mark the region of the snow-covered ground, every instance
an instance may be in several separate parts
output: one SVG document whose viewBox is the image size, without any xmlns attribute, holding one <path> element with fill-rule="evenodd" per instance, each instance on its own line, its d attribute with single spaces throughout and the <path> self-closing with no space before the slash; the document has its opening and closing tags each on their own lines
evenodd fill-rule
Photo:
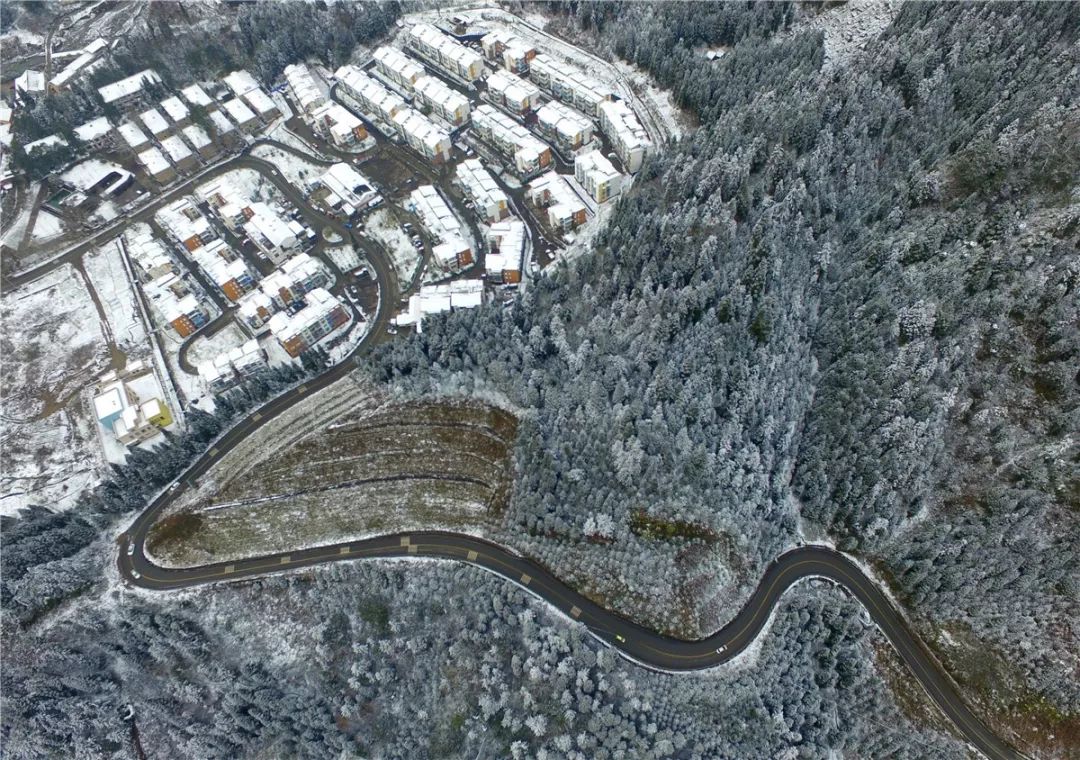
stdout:
<svg viewBox="0 0 1080 760">
<path fill-rule="evenodd" d="M 187 353 L 188 362 L 197 367 L 202 361 L 213 360 L 246 342 L 248 338 L 236 323 L 232 322 L 212 336 L 195 338 Z"/>
<path fill-rule="evenodd" d="M 274 129 L 270 130 L 266 133 L 266 137 L 271 138 L 279 142 L 293 147 L 317 158 L 328 160 L 332 160 L 330 157 L 323 154 L 312 145 L 290 130 L 287 127 L 284 123 L 280 123 Z"/>
<path fill-rule="evenodd" d="M 417 270 L 422 263 L 422 252 L 413 247 L 408 235 L 403 230 L 390 209 L 384 208 L 378 210 L 369 216 L 365 223 L 365 231 L 381 243 L 390 257 L 399 283 L 403 286 L 411 282 Z"/>
<path fill-rule="evenodd" d="M 838 7 L 828 7 L 811 16 L 807 22 L 792 27 L 788 34 L 801 33 L 807 29 L 822 30 L 824 34 L 825 62 L 826 69 L 845 65 L 852 56 L 865 49 L 869 41 L 882 33 L 894 20 L 902 4 L 893 0 L 852 0 Z"/>
<path fill-rule="evenodd" d="M 146 330 L 137 307 L 135 294 L 122 259 L 122 254 L 116 241 L 112 241 L 102 248 L 84 257 L 84 267 L 107 315 L 112 336 L 116 344 L 131 358 L 142 358 L 149 353 Z"/>
<path fill-rule="evenodd" d="M 361 258 L 359 253 L 352 245 L 343 245 L 341 246 L 329 247 L 325 249 L 325 253 L 335 265 L 343 272 L 347 272 L 360 266 L 361 262 Z"/>
<path fill-rule="evenodd" d="M 324 173 L 327 167 L 303 159 L 289 152 L 271 145 L 262 144 L 252 148 L 251 156 L 265 160 L 275 165 L 289 182 L 301 192 L 305 192 L 310 182 Z"/>
<path fill-rule="evenodd" d="M 31 234 L 33 242 L 38 243 L 46 242 L 55 238 L 63 234 L 63 224 L 60 218 L 41 209 L 37 216 L 33 230 Z"/>
<path fill-rule="evenodd" d="M 1 310 L 5 329 L 0 342 L 5 359 L 0 368 L 3 390 L 4 423 L 1 438 L 4 455 L 0 480 L 0 514 L 10 514 L 34 502 L 56 509 L 71 508 L 83 491 L 97 483 L 102 457 L 85 387 L 100 373 L 111 367 L 111 358 L 100 318 L 81 276 L 68 264 L 3 297 Z"/>
<path fill-rule="evenodd" d="M 234 189 L 249 200 L 269 202 L 274 200 L 278 196 L 278 192 L 272 183 L 256 170 L 242 168 L 237 168 L 206 183 L 200 184 L 195 190 L 200 196 L 220 183 Z"/>
</svg>

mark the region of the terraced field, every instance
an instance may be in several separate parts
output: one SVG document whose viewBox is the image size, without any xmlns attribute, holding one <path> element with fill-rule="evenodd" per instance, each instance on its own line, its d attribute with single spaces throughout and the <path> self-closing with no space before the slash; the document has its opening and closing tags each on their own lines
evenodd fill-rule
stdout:
<svg viewBox="0 0 1080 760">
<path fill-rule="evenodd" d="M 518 420 L 504 410 L 472 403 L 414 403 L 355 413 L 316 429 L 281 450 L 259 458 L 246 468 L 234 471 L 207 496 L 158 522 L 147 537 L 147 551 L 166 566 L 182 567 L 331 543 L 368 534 L 406 528 L 464 529 L 493 523 L 506 507 L 512 477 L 511 458 Z"/>
</svg>

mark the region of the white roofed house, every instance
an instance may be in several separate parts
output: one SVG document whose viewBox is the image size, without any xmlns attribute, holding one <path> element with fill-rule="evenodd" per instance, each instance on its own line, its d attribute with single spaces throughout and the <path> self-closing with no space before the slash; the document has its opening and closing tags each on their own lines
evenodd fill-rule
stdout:
<svg viewBox="0 0 1080 760">
<path fill-rule="evenodd" d="M 483 104 L 477 107 L 473 115 L 473 130 L 480 137 L 490 143 L 502 153 L 513 160 L 517 172 L 522 176 L 531 176 L 550 166 L 552 161 L 551 148 L 533 135 L 524 127 L 489 105 Z"/>
<path fill-rule="evenodd" d="M 424 69 L 418 62 L 396 49 L 388 46 L 381 46 L 373 54 L 377 69 L 381 74 L 392 82 L 408 92 L 412 92 L 417 81 L 426 76 Z"/>
<path fill-rule="evenodd" d="M 341 92 L 355 102 L 360 111 L 379 120 L 389 129 L 394 129 L 394 118 L 397 113 L 408 108 L 404 100 L 354 66 L 348 65 L 340 67 L 334 74 L 339 83 Z"/>
<path fill-rule="evenodd" d="M 155 138 L 160 139 L 171 131 L 171 126 L 168 121 L 158 110 L 151 108 L 140 114 L 140 119 L 143 123 L 151 135 Z"/>
<path fill-rule="evenodd" d="M 623 177 L 600 151 L 594 150 L 575 157 L 575 177 L 597 203 L 602 203 L 619 194 L 623 187 Z"/>
<path fill-rule="evenodd" d="M 218 139 L 235 133 L 236 128 L 226 115 L 219 110 L 214 110 L 209 112 L 208 118 Z"/>
<path fill-rule="evenodd" d="M 188 104 L 206 109 L 213 107 L 215 103 L 213 99 L 209 96 L 201 86 L 197 84 L 193 84 L 183 88 L 180 92 L 181 96 L 186 100 Z"/>
<path fill-rule="evenodd" d="M 273 314 L 277 312 L 278 308 L 274 301 L 259 288 L 244 295 L 238 303 L 237 315 L 251 330 L 258 330 L 262 328 Z"/>
<path fill-rule="evenodd" d="M 240 98 L 234 98 L 223 103 L 222 107 L 231 120 L 244 132 L 252 132 L 259 128 L 260 124 L 256 115 Z"/>
<path fill-rule="evenodd" d="M 317 259 L 305 253 L 299 253 L 284 261 L 276 270 L 265 277 L 259 284 L 259 291 L 270 299 L 274 311 L 284 310 L 298 301 L 306 294 L 317 288 L 329 288 L 333 283 L 333 278 L 322 263 Z"/>
<path fill-rule="evenodd" d="M 203 128 L 195 124 L 191 124 L 182 129 L 182 134 L 187 143 L 204 159 L 209 159 L 218 152 L 218 146 L 210 137 Z"/>
<path fill-rule="evenodd" d="M 158 210 L 155 219 L 172 235 L 176 242 L 182 245 L 189 253 L 218 239 L 218 235 L 215 229 L 192 201 L 187 198 L 181 198 Z"/>
<path fill-rule="evenodd" d="M 429 108 L 431 112 L 454 126 L 459 126 L 465 123 L 468 119 L 470 111 L 470 104 L 468 98 L 450 87 L 435 77 L 426 76 L 417 80 L 414 87 L 417 102 Z"/>
<path fill-rule="evenodd" d="M 465 194 L 474 205 L 478 213 L 488 222 L 498 222 L 510 214 L 507 196 L 497 184 L 492 176 L 483 166 L 480 160 L 475 158 L 462 161 L 456 168 L 456 179 L 463 189 Z"/>
<path fill-rule="evenodd" d="M 248 219 L 242 226 L 244 232 L 257 247 L 269 258 L 276 263 L 281 261 L 299 248 L 300 241 L 291 227 L 266 204 L 262 202 L 250 202 L 243 213 Z"/>
<path fill-rule="evenodd" d="M 542 106 L 537 112 L 537 126 L 543 135 L 564 150 L 574 151 L 592 139 L 593 131 L 593 122 L 585 115 L 569 106 L 557 101 L 551 101 Z"/>
<path fill-rule="evenodd" d="M 114 129 L 106 117 L 102 116 L 92 120 L 74 129 L 74 133 L 79 142 L 93 150 L 100 151 L 114 147 Z"/>
<path fill-rule="evenodd" d="M 415 325 L 417 333 L 422 333 L 423 318 L 428 315 L 442 313 L 461 308 L 475 308 L 483 304 L 484 284 L 483 280 L 458 280 L 444 284 L 422 286 L 418 292 L 410 297 L 408 311 L 395 318 L 395 323 L 399 325 Z"/>
<path fill-rule="evenodd" d="M 256 281 L 246 264 L 232 248 L 219 239 L 194 249 L 190 254 L 200 267 L 230 301 L 238 302 L 243 295 L 255 287 Z"/>
<path fill-rule="evenodd" d="M 360 210 L 378 194 L 371 182 L 347 163 L 340 162 L 333 165 L 314 182 L 315 188 L 311 194 L 311 199 L 325 209 L 332 213 L 340 214 L 347 218 Z"/>
<path fill-rule="evenodd" d="M 261 119 L 268 122 L 280 116 L 280 110 L 277 105 L 269 95 L 260 88 L 255 88 L 244 93 L 241 97 Z"/>
<path fill-rule="evenodd" d="M 252 375 L 266 366 L 266 355 L 256 340 L 252 339 L 215 358 L 202 361 L 197 368 L 200 378 L 210 392 L 219 394 L 244 378 Z"/>
<path fill-rule="evenodd" d="M 309 114 L 326 103 L 327 99 L 326 95 L 316 82 L 307 64 L 291 64 L 285 67 L 284 72 L 290 95 L 302 113 Z"/>
<path fill-rule="evenodd" d="M 497 70 L 488 77 L 486 81 L 488 94 L 497 103 L 508 110 L 519 115 L 523 115 L 535 109 L 539 103 L 542 92 L 532 83 L 504 70 Z"/>
<path fill-rule="evenodd" d="M 361 119 L 344 107 L 335 102 L 327 102 L 313 110 L 309 115 L 311 126 L 318 133 L 331 141 L 339 147 L 349 147 L 363 142 L 369 136 Z"/>
<path fill-rule="evenodd" d="M 585 204 L 563 176 L 551 171 L 540 176 L 528 185 L 527 194 L 529 201 L 539 208 L 547 208 L 548 222 L 554 230 L 569 231 L 585 223 L 587 212 Z"/>
<path fill-rule="evenodd" d="M 471 83 L 481 78 L 484 70 L 482 57 L 474 51 L 458 43 L 442 33 L 431 24 L 419 23 L 412 26 L 406 34 L 406 45 L 421 57 L 445 72 L 466 82 Z"/>
<path fill-rule="evenodd" d="M 434 186 L 422 185 L 410 193 L 407 207 L 417 215 L 426 230 L 437 242 L 432 251 L 438 263 L 445 269 L 455 269 L 467 267 L 475 260 L 470 246 L 458 220 Z"/>
<path fill-rule="evenodd" d="M 639 170 L 644 159 L 652 150 L 653 146 L 646 131 L 625 101 L 602 102 L 599 107 L 600 123 L 602 129 L 609 139 L 627 172 L 633 173 Z"/>
<path fill-rule="evenodd" d="M 150 140 L 140 127 L 134 123 L 129 121 L 117 127 L 117 131 L 130 149 L 134 151 L 139 151 L 150 145 Z"/>
<path fill-rule="evenodd" d="M 526 232 L 524 223 L 515 217 L 491 225 L 486 233 L 490 251 L 485 255 L 485 268 L 489 278 L 507 285 L 519 283 L 521 278 L 521 263 L 523 259 Z"/>
<path fill-rule="evenodd" d="M 493 63 L 504 66 L 507 70 L 520 74 L 528 73 L 530 61 L 538 54 L 535 46 L 523 40 L 507 30 L 496 30 L 484 36 L 481 40 L 481 46 L 485 56 Z"/>
<path fill-rule="evenodd" d="M 149 84 L 160 84 L 161 80 L 157 73 L 151 69 L 147 69 L 126 78 L 98 88 L 99 94 L 106 105 L 112 105 L 118 108 L 125 108 L 140 97 L 145 87 Z"/>
<path fill-rule="evenodd" d="M 147 175 L 149 177 L 162 184 L 166 184 L 176 178 L 176 171 L 157 147 L 151 147 L 137 154 L 137 159 Z"/>
<path fill-rule="evenodd" d="M 610 88 L 591 78 L 569 63 L 558 61 L 545 54 L 539 54 L 530 63 L 530 79 L 549 91 L 558 99 L 575 107 L 591 117 L 599 117 L 599 105 L 615 97 Z"/>
<path fill-rule="evenodd" d="M 245 70 L 238 70 L 230 73 L 223 77 L 224 84 L 232 91 L 235 96 L 240 97 L 252 90 L 259 89 L 259 84 L 252 74 Z"/>
<path fill-rule="evenodd" d="M 160 141 L 162 148 L 179 171 L 186 172 L 191 170 L 198 166 L 198 161 L 194 153 L 178 135 L 172 135 Z"/>
<path fill-rule="evenodd" d="M 109 45 L 104 39 L 98 38 L 88 45 L 81 53 L 60 71 L 52 77 L 48 84 L 49 92 L 58 93 L 67 88 L 97 60 Z"/>
<path fill-rule="evenodd" d="M 449 161 L 451 156 L 452 144 L 448 133 L 438 127 L 417 111 L 407 108 L 397 112 L 394 116 L 392 122 L 396 130 L 403 138 L 408 145 L 434 164 L 439 165 Z"/>
<path fill-rule="evenodd" d="M 190 110 L 177 96 L 172 96 L 160 102 L 160 108 L 175 125 L 182 127 L 190 123 Z"/>
<path fill-rule="evenodd" d="M 23 94 L 33 96 L 44 92 L 46 88 L 46 84 L 45 77 L 43 72 L 28 69 L 13 80 L 13 86 L 17 96 Z"/>
</svg>

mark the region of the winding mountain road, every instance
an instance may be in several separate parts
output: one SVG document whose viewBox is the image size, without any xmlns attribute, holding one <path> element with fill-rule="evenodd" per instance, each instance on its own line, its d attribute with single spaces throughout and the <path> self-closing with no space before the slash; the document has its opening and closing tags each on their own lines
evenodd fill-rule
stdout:
<svg viewBox="0 0 1080 760">
<path fill-rule="evenodd" d="M 118 562 L 121 575 L 131 584 L 152 590 L 165 591 L 242 579 L 347 560 L 424 557 L 460 561 L 480 567 L 518 585 L 585 626 L 596 637 L 646 668 L 670 672 L 703 670 L 731 660 L 747 648 L 761 634 L 785 590 L 806 578 L 823 578 L 842 586 L 863 606 L 928 695 L 962 735 L 979 752 L 992 760 L 1020 760 L 1024 757 L 982 723 L 965 704 L 956 686 L 881 589 L 846 556 L 827 547 L 807 546 L 784 553 L 768 567 L 753 594 L 735 618 L 716 633 L 702 640 L 681 640 L 652 631 L 582 596 L 537 562 L 499 545 L 474 536 L 444 532 L 409 532 L 185 569 L 162 568 L 145 556 L 144 543 L 149 529 L 169 503 L 226 451 L 245 437 L 252 429 L 287 408 L 276 400 L 260 410 L 258 419 L 235 428 L 195 464 L 173 490 L 163 494 L 138 517 L 125 535 Z"/>
</svg>

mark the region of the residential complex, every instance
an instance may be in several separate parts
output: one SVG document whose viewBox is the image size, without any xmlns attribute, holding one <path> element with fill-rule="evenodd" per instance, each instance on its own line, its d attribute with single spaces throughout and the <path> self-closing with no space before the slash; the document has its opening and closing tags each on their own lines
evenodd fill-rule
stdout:
<svg viewBox="0 0 1080 760">
<path fill-rule="evenodd" d="M 639 170 L 644 159 L 653 147 L 647 134 L 634 113 L 624 101 L 603 102 L 599 106 L 600 127 L 608 137 L 627 172 L 633 173 Z"/>
<path fill-rule="evenodd" d="M 448 134 L 414 109 L 405 109 L 395 114 L 393 121 L 398 133 L 402 136 L 407 144 L 431 162 L 437 165 L 445 163 L 450 160 L 452 144 Z"/>
<path fill-rule="evenodd" d="M 346 108 L 335 102 L 327 102 L 316 108 L 307 115 L 310 124 L 315 132 L 334 143 L 337 147 L 346 148 L 364 142 L 368 137 L 368 133 L 361 119 L 356 116 Z"/>
<path fill-rule="evenodd" d="M 74 129 L 75 136 L 83 146 L 92 150 L 101 151 L 112 147 L 113 141 L 113 128 L 106 117 L 98 117 Z"/>
<path fill-rule="evenodd" d="M 483 59 L 479 54 L 449 38 L 433 26 L 425 23 L 419 23 L 412 26 L 405 35 L 406 45 L 419 56 L 440 69 L 460 79 L 470 83 L 479 79 L 484 72 Z"/>
<path fill-rule="evenodd" d="M 557 101 L 551 101 L 542 106 L 537 112 L 537 125 L 541 133 L 560 148 L 572 152 L 592 140 L 593 130 L 593 123 L 587 116 L 569 106 Z"/>
<path fill-rule="evenodd" d="M 526 235 L 525 225 L 520 219 L 513 218 L 490 225 L 487 234 L 489 250 L 485 257 L 485 267 L 488 277 L 497 283 L 514 284 L 521 281 L 521 263 L 523 258 Z"/>
<path fill-rule="evenodd" d="M 479 159 L 470 159 L 461 162 L 456 169 L 456 178 L 470 201 L 474 204 L 477 214 L 489 222 L 498 222 L 510 214 L 507 196 L 497 184 L 492 176 L 483 166 Z"/>
<path fill-rule="evenodd" d="M 174 124 L 180 127 L 186 126 L 190 121 L 190 111 L 186 105 L 177 96 L 172 96 L 160 102 L 160 108 Z"/>
<path fill-rule="evenodd" d="M 74 59 L 69 63 L 49 81 L 48 88 L 51 93 L 58 93 L 69 87 L 74 80 L 90 67 L 103 53 L 108 47 L 108 41 L 98 38 L 91 43 Z"/>
<path fill-rule="evenodd" d="M 622 189 L 622 176 L 611 163 L 600 151 L 593 150 L 576 157 L 574 162 L 575 178 L 586 190 L 595 201 L 601 203 L 619 194 Z"/>
<path fill-rule="evenodd" d="M 490 143 L 506 156 L 512 159 L 519 175 L 527 176 L 537 173 L 550 165 L 552 161 L 551 149 L 524 127 L 490 105 L 482 104 L 475 111 L 473 117 L 474 130 L 477 135 Z"/>
<path fill-rule="evenodd" d="M 481 46 L 485 56 L 492 62 L 503 67 L 507 70 L 520 74 L 526 74 L 529 70 L 530 62 L 535 58 L 538 52 L 534 46 L 518 37 L 508 30 L 498 30 L 486 34 L 481 40 Z"/>
<path fill-rule="evenodd" d="M 252 339 L 211 360 L 205 360 L 198 365 L 198 374 L 210 393 L 221 393 L 244 379 L 250 377 L 268 364 L 265 351 L 261 348 L 256 340 Z"/>
<path fill-rule="evenodd" d="M 327 96 L 317 84 L 308 66 L 304 64 L 292 64 L 284 68 L 284 73 L 290 94 L 302 112 L 309 113 L 327 102 Z"/>
<path fill-rule="evenodd" d="M 100 377 L 93 401 L 95 415 L 100 425 L 118 441 L 126 446 L 136 445 L 159 434 L 161 430 L 172 424 L 173 420 L 169 408 L 157 397 L 141 399 L 128 380 L 141 369 L 144 376 L 149 373 L 140 362 L 140 367 L 128 367 L 123 378 L 115 372 L 110 372 Z"/>
<path fill-rule="evenodd" d="M 438 117 L 454 126 L 460 126 L 468 120 L 470 112 L 470 102 L 466 97 L 435 77 L 425 76 L 417 80 L 414 86 L 414 90 L 417 102 L 426 107 Z"/>
<path fill-rule="evenodd" d="M 372 183 L 347 163 L 340 162 L 332 165 L 324 174 L 313 181 L 310 199 L 326 211 L 350 219 L 378 195 Z"/>
<path fill-rule="evenodd" d="M 398 316 L 394 321 L 399 325 L 415 325 L 417 333 L 422 333 L 422 321 L 425 316 L 450 311 L 457 308 L 474 308 L 483 304 L 484 284 L 482 280 L 459 280 L 444 284 L 422 286 L 417 293 L 410 297 L 408 311 Z"/>
<path fill-rule="evenodd" d="M 150 108 L 140 114 L 139 118 L 143 123 L 149 133 L 155 138 L 160 139 L 169 133 L 172 128 L 167 119 L 155 108 Z"/>
<path fill-rule="evenodd" d="M 576 228 L 585 222 L 587 210 L 585 204 L 563 176 L 551 171 L 540 176 L 528 185 L 528 198 L 537 208 L 546 208 L 549 225 L 554 229 L 566 232 Z"/>
<path fill-rule="evenodd" d="M 134 123 L 129 121 L 124 123 L 117 127 L 117 131 L 128 146 L 133 151 L 139 151 L 150 145 L 150 140 L 139 126 Z"/>
<path fill-rule="evenodd" d="M 556 60 L 546 54 L 538 54 L 530 63 L 529 75 L 531 80 L 560 100 L 579 109 L 590 117 L 598 117 L 600 104 L 612 99 L 613 95 L 610 89 L 583 73 L 573 65 Z"/>
<path fill-rule="evenodd" d="M 274 314 L 267 323 L 271 332 L 288 354 L 292 357 L 296 357 L 313 346 L 336 329 L 348 323 L 350 318 L 348 310 L 324 288 L 316 288 L 305 295 L 303 307 L 295 311 L 280 311 Z"/>
<path fill-rule="evenodd" d="M 151 147 L 137 154 L 137 160 L 142 167 L 147 176 L 161 184 L 166 184 L 176 178 L 176 171 L 158 148 Z"/>
<path fill-rule="evenodd" d="M 387 46 L 381 46 L 374 52 L 373 57 L 376 63 L 376 69 L 387 79 L 408 92 L 412 91 L 416 82 L 427 75 L 422 66 L 413 59 L 395 48 Z"/>
<path fill-rule="evenodd" d="M 199 84 L 192 84 L 180 90 L 181 95 L 190 105 L 208 109 L 214 106 L 214 102 Z"/>
<path fill-rule="evenodd" d="M 243 322 L 253 330 L 258 330 L 269 321 L 271 316 L 290 307 L 308 293 L 317 288 L 329 288 L 333 283 L 333 278 L 321 262 L 305 253 L 299 253 L 283 262 L 275 271 L 265 277 L 258 285 L 258 289 L 243 296 L 238 303 L 238 314 Z"/>
<path fill-rule="evenodd" d="M 443 267 L 451 269 L 468 266 L 474 260 L 472 251 L 459 221 L 435 187 L 428 185 L 421 185 L 410 194 L 408 208 L 417 214 L 425 228 L 437 242 L 432 251 L 435 258 Z"/>
<path fill-rule="evenodd" d="M 486 81 L 489 96 L 499 105 L 520 116 L 536 109 L 540 100 L 541 92 L 535 85 L 507 71 L 497 70 L 488 77 Z"/>
<path fill-rule="evenodd" d="M 113 105 L 118 108 L 125 108 L 132 104 L 140 97 L 143 90 L 148 84 L 161 84 L 161 80 L 157 73 L 149 68 L 136 74 L 119 81 L 98 88 L 98 92 L 103 102 L 107 105 Z"/>
<path fill-rule="evenodd" d="M 257 116 L 248 106 L 244 101 L 239 98 L 234 98 L 223 103 L 222 106 L 229 117 L 242 131 L 249 132 L 256 130 L 259 126 L 259 122 Z"/>
</svg>

